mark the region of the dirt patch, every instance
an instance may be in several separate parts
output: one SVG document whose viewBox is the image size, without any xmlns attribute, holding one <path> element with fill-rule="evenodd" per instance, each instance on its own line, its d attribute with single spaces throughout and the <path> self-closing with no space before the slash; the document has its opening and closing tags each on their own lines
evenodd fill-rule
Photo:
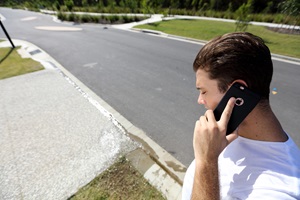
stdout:
<svg viewBox="0 0 300 200">
<path fill-rule="evenodd" d="M 274 28 L 276 27 L 267 27 L 267 29 L 275 32 L 287 34 L 300 35 L 300 29 L 296 29 L 290 28 L 291 29 L 286 28 L 282 28 L 278 27 Z"/>
<path fill-rule="evenodd" d="M 121 159 L 97 177 L 91 182 L 78 191 L 75 195 L 69 198 L 69 200 L 85 200 L 89 199 L 106 200 L 119 200 L 123 199 L 130 200 L 142 199 L 147 200 L 153 199 L 158 200 L 163 200 L 165 199 L 158 190 L 149 184 L 144 178 L 131 164 L 126 158 L 122 157 Z"/>
</svg>

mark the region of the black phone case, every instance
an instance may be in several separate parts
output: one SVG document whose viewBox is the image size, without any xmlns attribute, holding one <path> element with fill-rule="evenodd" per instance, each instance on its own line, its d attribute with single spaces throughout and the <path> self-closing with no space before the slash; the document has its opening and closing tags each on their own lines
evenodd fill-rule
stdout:
<svg viewBox="0 0 300 200">
<path fill-rule="evenodd" d="M 260 99 L 260 96 L 252 91 L 246 87 L 238 83 L 234 83 L 226 93 L 214 111 L 215 118 L 218 122 L 219 121 L 224 110 L 228 102 L 231 97 L 235 97 L 236 98 L 236 102 L 231 115 L 229 122 L 228 122 L 226 135 L 231 134 L 240 124 L 253 109 L 256 106 Z"/>
</svg>

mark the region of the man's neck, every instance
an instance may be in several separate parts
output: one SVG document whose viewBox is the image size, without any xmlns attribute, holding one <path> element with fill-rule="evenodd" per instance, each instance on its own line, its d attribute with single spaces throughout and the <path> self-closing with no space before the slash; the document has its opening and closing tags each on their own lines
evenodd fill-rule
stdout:
<svg viewBox="0 0 300 200">
<path fill-rule="evenodd" d="M 263 141 L 278 142 L 283 142 L 287 141 L 288 137 L 282 128 L 281 124 L 280 123 L 275 115 L 271 109 L 269 105 L 263 109 L 262 109 L 257 106 L 254 109 L 247 117 L 242 123 L 239 127 L 238 132 L 239 135 L 246 138 L 250 139 Z"/>
</svg>

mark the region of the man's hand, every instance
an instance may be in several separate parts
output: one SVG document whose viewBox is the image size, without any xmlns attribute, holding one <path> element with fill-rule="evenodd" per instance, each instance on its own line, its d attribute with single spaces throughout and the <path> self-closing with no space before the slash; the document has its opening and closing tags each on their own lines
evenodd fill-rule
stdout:
<svg viewBox="0 0 300 200">
<path fill-rule="evenodd" d="M 212 110 L 207 110 L 204 116 L 201 116 L 199 120 L 196 123 L 194 133 L 194 138 L 193 142 L 195 158 L 196 162 L 199 161 L 205 162 L 216 161 L 219 155 L 230 142 L 237 138 L 237 131 L 231 134 L 226 137 L 227 125 L 231 115 L 233 109 L 235 104 L 235 98 L 231 98 L 228 102 L 223 112 L 219 121 L 216 121 Z"/>
<path fill-rule="evenodd" d="M 237 131 L 231 134 L 226 137 L 227 125 L 231 115 L 234 106 L 235 100 L 233 97 L 228 102 L 225 108 L 219 121 L 216 121 L 212 110 L 208 110 L 203 117 L 202 115 L 196 123 L 194 133 L 194 139 L 193 143 L 195 156 L 195 171 L 193 188 L 192 195 L 192 200 L 220 200 L 220 193 L 218 169 L 218 156 L 230 142 L 237 138 Z"/>
</svg>

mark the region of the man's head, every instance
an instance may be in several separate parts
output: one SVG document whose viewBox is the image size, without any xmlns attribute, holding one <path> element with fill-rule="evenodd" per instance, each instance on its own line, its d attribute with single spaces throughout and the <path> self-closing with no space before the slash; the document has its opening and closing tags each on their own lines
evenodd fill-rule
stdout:
<svg viewBox="0 0 300 200">
<path fill-rule="evenodd" d="M 269 99 L 270 87 L 273 71 L 273 66 L 269 49 L 264 43 L 262 39 L 249 33 L 241 32 L 236 33 L 230 33 L 214 39 L 207 43 L 199 52 L 195 59 L 193 66 L 196 73 L 199 70 L 207 72 L 209 79 L 217 81 L 217 85 L 221 93 L 226 92 L 229 86 L 236 80 L 242 80 L 253 91 L 261 95 L 262 99 L 267 100 Z"/>
</svg>

